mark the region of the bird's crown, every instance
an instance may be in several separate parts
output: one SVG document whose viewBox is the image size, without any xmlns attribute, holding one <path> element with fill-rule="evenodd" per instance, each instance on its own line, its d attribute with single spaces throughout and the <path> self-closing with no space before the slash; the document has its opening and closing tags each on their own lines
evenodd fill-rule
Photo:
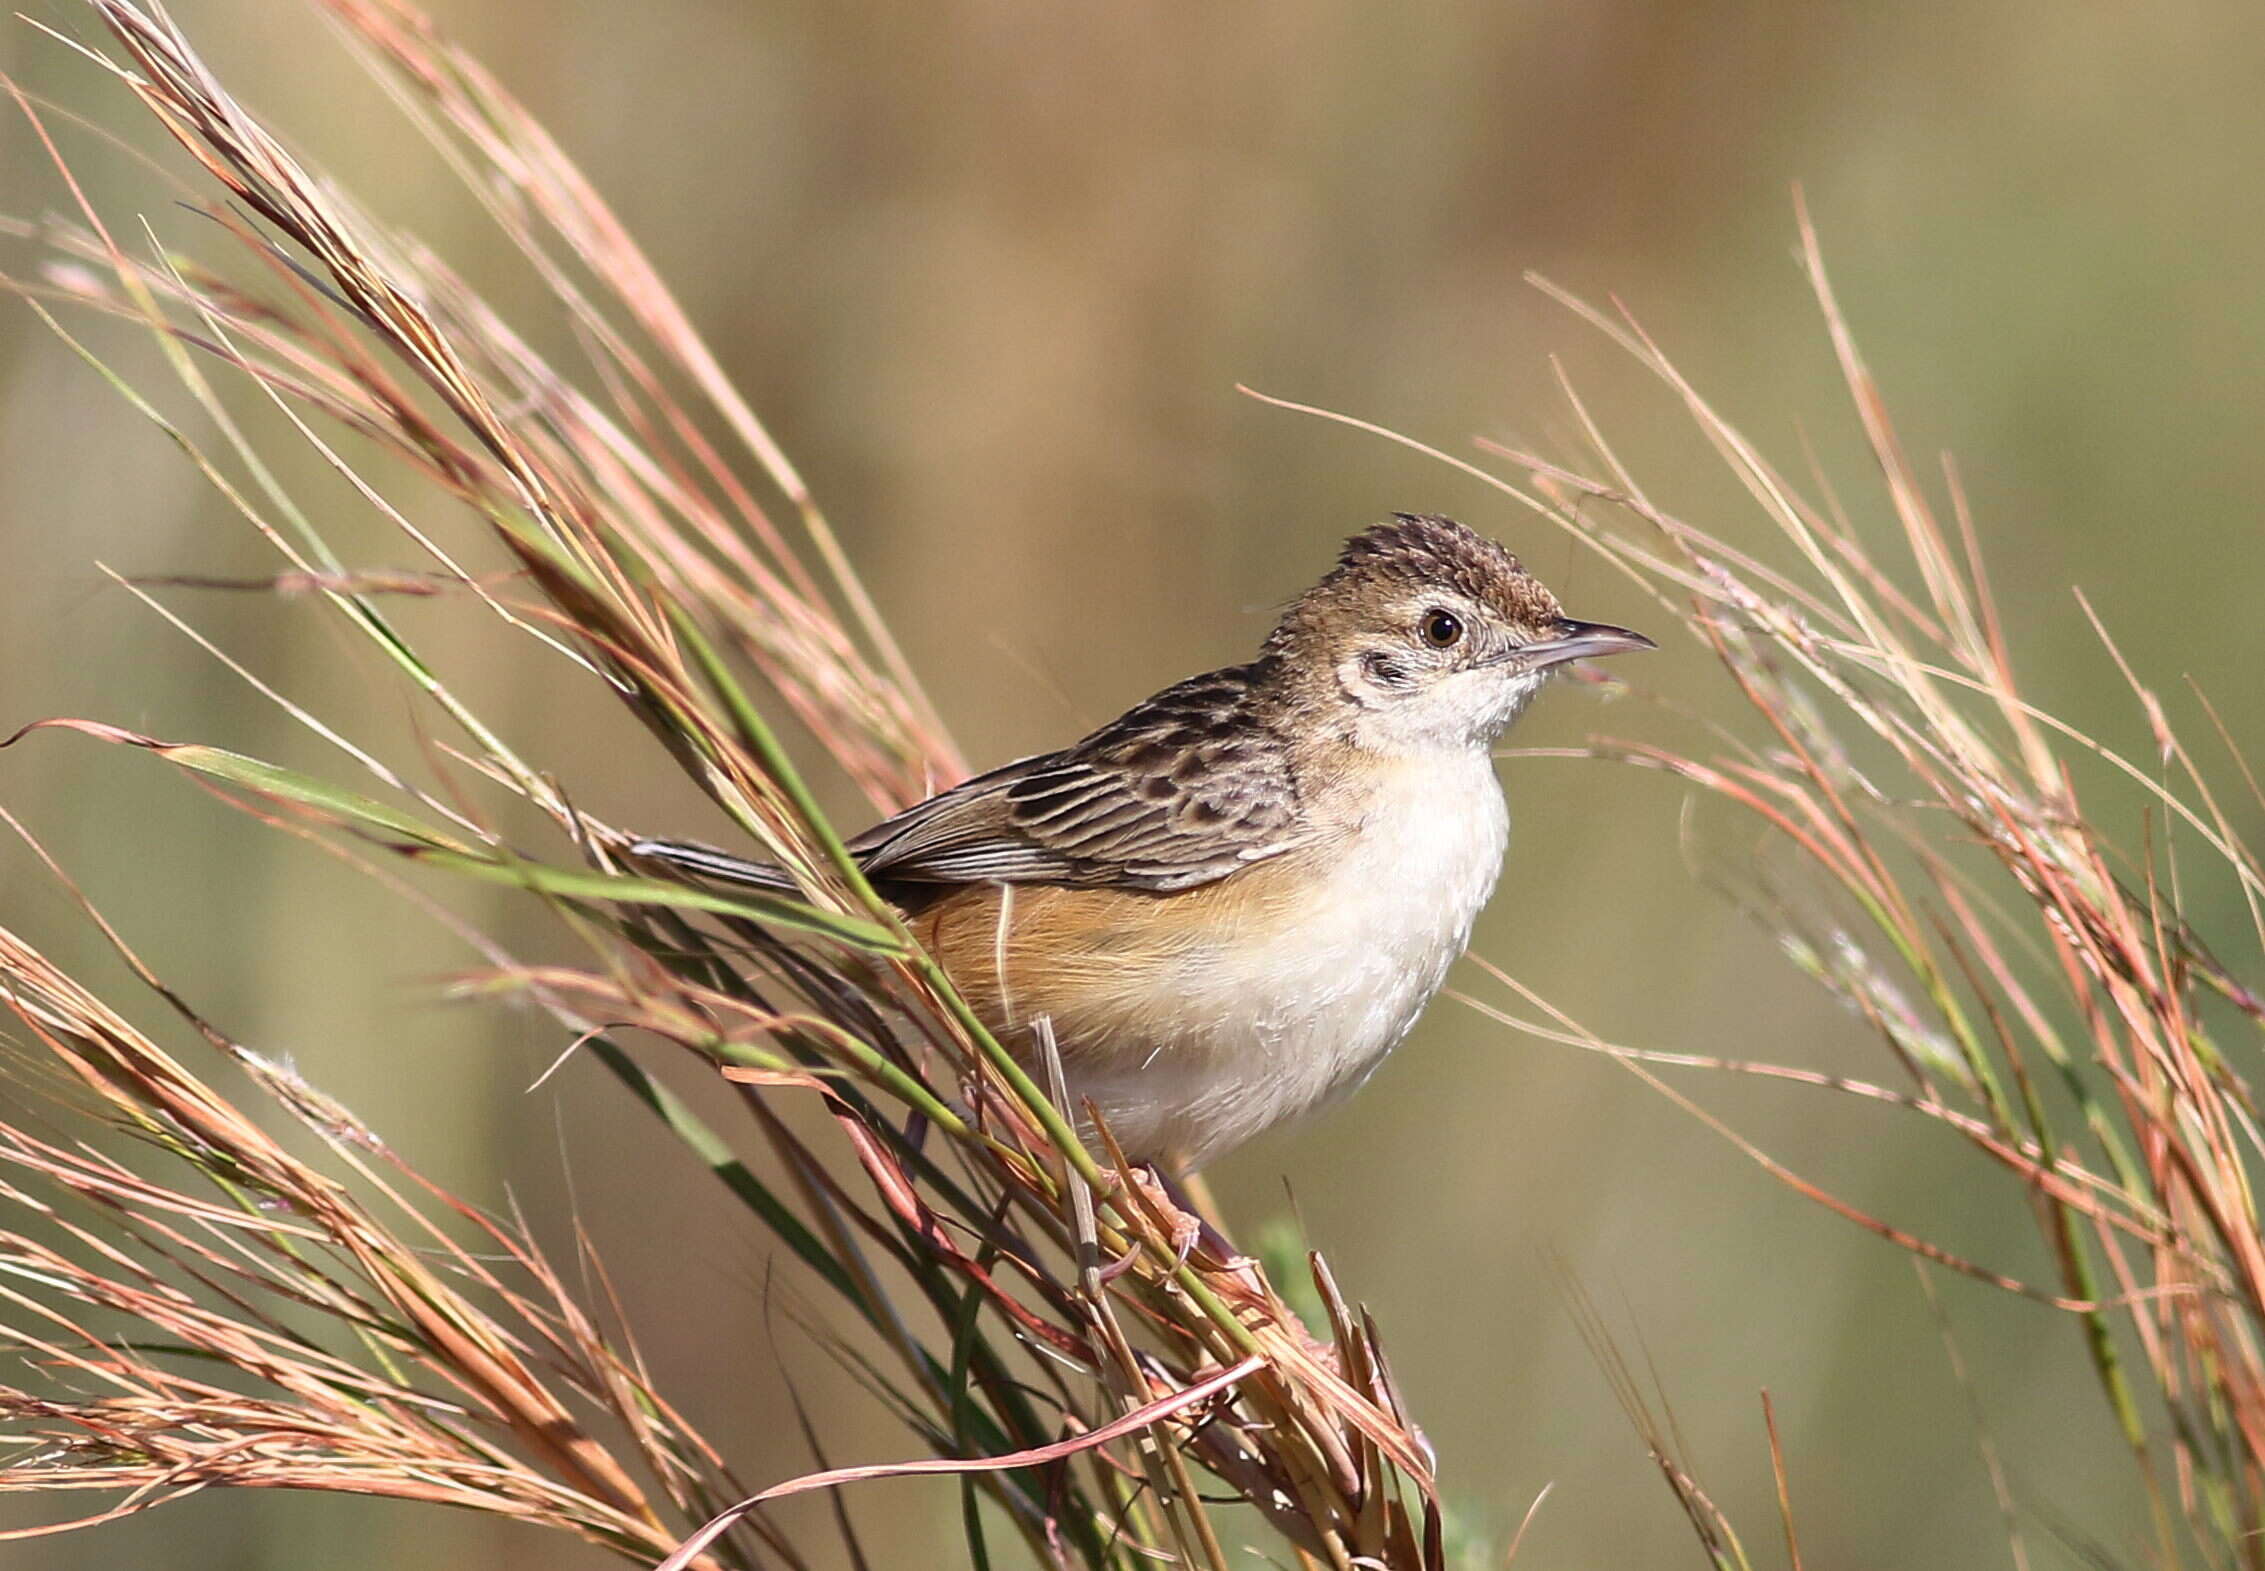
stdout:
<svg viewBox="0 0 2265 1571">
<path fill-rule="evenodd" d="M 1347 540 L 1335 566 L 1294 605 L 1284 619 L 1283 634 L 1293 634 L 1298 625 L 1335 619 L 1360 608 L 1402 600 L 1412 591 L 1443 587 L 1490 611 L 1514 628 L 1540 630 L 1554 625 L 1561 613 L 1555 595 L 1527 572 L 1511 551 L 1448 517 L 1399 512 Z"/>
</svg>

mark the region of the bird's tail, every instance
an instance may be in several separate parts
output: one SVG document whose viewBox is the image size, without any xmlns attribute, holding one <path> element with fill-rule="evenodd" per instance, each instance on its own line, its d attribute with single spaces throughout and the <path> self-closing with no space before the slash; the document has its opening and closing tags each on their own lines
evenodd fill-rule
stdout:
<svg viewBox="0 0 2265 1571">
<path fill-rule="evenodd" d="M 701 843 L 660 839 L 643 839 L 632 842 L 628 848 L 630 854 L 659 861 L 703 879 L 718 883 L 791 893 L 797 886 L 791 875 L 779 865 L 750 860 Z"/>
</svg>

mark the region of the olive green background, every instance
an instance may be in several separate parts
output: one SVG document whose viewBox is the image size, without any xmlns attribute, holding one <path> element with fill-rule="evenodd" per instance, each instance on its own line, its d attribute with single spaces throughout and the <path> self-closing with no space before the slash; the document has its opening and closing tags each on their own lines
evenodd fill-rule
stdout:
<svg viewBox="0 0 2265 1571">
<path fill-rule="evenodd" d="M 1643 624 L 1643 603 L 1565 540 L 1443 466 L 1238 396 L 1235 382 L 1363 413 L 1468 455 L 1474 432 L 1551 445 L 1568 424 L 1547 361 L 1559 354 L 1655 497 L 1748 545 L 1763 531 L 1675 407 L 1520 275 L 1626 300 L 1692 377 L 1790 472 L 1811 440 L 1868 535 L 1888 529 L 1793 253 L 1792 183 L 1805 186 L 1843 299 L 1918 456 L 1960 455 L 2033 697 L 2142 756 L 2147 730 L 2068 591 L 2083 585 L 2136 664 L 2182 713 L 2192 672 L 2239 735 L 2258 738 L 2265 349 L 2265 36 L 2250 7 L 1703 3 L 1117 4 L 457 0 L 439 14 L 532 104 L 616 204 L 825 503 L 974 762 L 1057 744 L 1170 679 L 1242 656 L 1343 535 L 1393 508 L 1450 512 L 1514 544 L 1580 615 Z M 1498 1541 L 1552 1484 L 1518 1563 L 1543 1568 L 1698 1565 L 1695 1547 L 1578 1336 L 1549 1259 L 1561 1255 L 1663 1382 L 1696 1468 L 1764 1564 L 1779 1554 L 1758 1390 L 1776 1396 L 1808 1564 L 1945 1570 L 2010 1564 L 1962 1395 L 1906 1257 L 1803 1202 L 1612 1063 L 1513 1035 L 1443 1001 L 1357 1101 L 1228 1159 L 1213 1176 L 1239 1227 L 1296 1213 L 1352 1292 L 1372 1305 L 1463 1515 Z M 814 1354 L 782 1307 L 803 1284 L 589 1066 L 526 1089 L 564 1041 L 536 1015 L 438 1003 L 438 981 L 477 959 L 403 899 L 123 751 L 52 733 L 0 754 L 0 804 L 23 816 L 161 971 L 235 1034 L 295 1062 L 466 1194 L 560 1222 L 577 1205 L 608 1253 L 660 1378 L 760 1483 L 810 1466 L 785 1416 L 783 1361 L 843 1462 L 906 1455 L 909 1441 Z M 255 574 L 274 565 L 170 447 L 18 305 L 0 304 L 0 724 L 77 714 L 342 772 L 347 767 L 97 572 Z M 1750 831 L 1654 774 L 1537 758 L 1506 763 L 1515 841 L 1476 947 L 1618 1041 L 1878 1072 L 1879 1050 L 1704 885 L 1706 859 L 1741 855 Z M 175 0 L 226 79 L 387 218 L 428 238 L 553 350 L 567 341 L 464 196 L 315 19 L 275 0 Z M 2136 1564 L 2144 1521 L 2071 1322 L 1959 1279 L 1940 1285 L 2043 1565 L 2078 1564 L 2053 1522 Z M 552 1567 L 605 1563 L 546 1534 L 408 1507 L 310 1498 L 207 1496 L 87 1536 L 0 1547 L 6 1567 Z M 2018 1275 L 2047 1271 L 2017 1191 L 1928 1125 L 1817 1092 L 1700 1077 L 1682 1083 L 1789 1164 L 1868 1208 Z M 406 610 L 443 663 L 595 812 L 646 828 L 715 833 L 715 822 L 602 697 L 459 603 Z M 171 590 L 167 600 L 294 699 L 404 760 L 438 725 L 306 603 Z M 960 1564 L 949 1487 L 878 1482 L 849 1497 L 880 1566 Z M 116 89 L 20 23 L 6 25 L 0 65 L 184 166 Z M 26 853 L 0 846 L 0 919 L 130 995 Z M 1513 741 L 1564 746 L 1598 733 L 1701 741 L 1655 706 L 1568 688 L 1544 699 Z M 97 142 L 69 137 L 111 219 L 216 252 L 219 239 Z M 1737 707 L 1702 651 L 1682 638 L 1622 674 L 1719 717 Z M 31 218 L 64 200 L 31 135 L 0 120 L 0 211 Z M 369 563 L 418 566 L 311 463 L 290 470 Z M 533 952 L 558 941 L 500 894 L 427 891 Z M 2204 894 L 2236 966 L 2256 975 L 2236 908 Z M 98 329 L 93 340 L 158 386 L 147 350 Z M 0 1521 L 61 1515 L 41 1501 L 0 1503 Z M 35 247 L 0 240 L 10 272 L 36 265 Z M 785 1508 L 825 1538 L 822 1505 Z"/>
</svg>

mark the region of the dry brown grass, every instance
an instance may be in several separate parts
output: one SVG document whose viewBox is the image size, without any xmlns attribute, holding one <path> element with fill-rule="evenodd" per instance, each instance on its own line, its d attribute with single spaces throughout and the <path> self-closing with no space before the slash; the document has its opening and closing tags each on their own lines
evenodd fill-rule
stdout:
<svg viewBox="0 0 2265 1571">
<path fill-rule="evenodd" d="M 455 733 L 435 747 L 456 776 L 440 791 L 351 748 L 353 788 L 87 721 L 50 722 L 159 753 L 254 811 L 354 849 L 517 885 L 550 902 L 593 955 L 584 971 L 497 963 L 465 987 L 534 999 L 713 1168 L 881 1350 L 838 1351 L 937 1457 L 950 1459 L 1039 1553 L 1128 1566 L 1159 1552 L 1222 1567 L 1228 1554 L 1193 1481 L 1197 1470 L 1247 1498 L 1297 1546 L 1326 1562 L 1436 1563 L 1440 1532 L 1427 1455 L 1404 1417 L 1372 1329 L 1321 1281 L 1334 1323 L 1318 1343 L 1262 1278 L 1174 1245 L 1180 1218 L 1075 1139 L 1060 1114 L 983 1029 L 858 873 L 746 685 L 752 675 L 879 807 L 902 803 L 961 770 L 798 477 L 728 386 L 667 292 L 594 193 L 515 103 L 407 8 L 345 0 L 331 6 L 417 123 L 456 160 L 577 329 L 589 361 L 577 378 L 551 367 L 430 255 L 381 229 L 298 164 L 212 75 L 162 14 L 104 0 L 118 74 L 219 188 L 186 191 L 266 274 L 258 295 L 177 258 L 121 243 L 91 206 L 51 236 L 66 263 L 19 292 L 148 324 L 227 446 L 212 454 L 164 427 L 283 559 L 284 571 L 385 652 Z M 350 568 L 241 435 L 207 369 L 248 377 L 431 564 L 439 586 L 620 698 L 745 835 L 805 875 L 803 898 L 724 897 L 636 874 L 623 833 L 593 820 L 473 713 L 386 614 L 382 593 L 402 576 Z M 122 1431 L 95 1405 L 6 1394 L 28 1444 L 0 1486 L 134 1485 L 133 1506 L 223 1482 L 387 1493 L 424 1487 L 418 1461 L 341 1430 L 339 1444 L 272 1467 L 248 1465 L 275 1426 L 338 1431 L 342 1398 L 295 1367 L 236 1360 L 268 1406 L 167 1382 L 150 1355 L 88 1328 L 119 1378 L 168 1394 Z M 560 1439 L 565 1410 L 479 1416 L 496 1475 L 455 1471 L 453 1502 L 525 1516 L 529 1490 L 553 1490 L 557 1523 L 649 1559 L 733 1494 L 714 1459 L 623 1372 L 635 1365 L 592 1331 L 572 1348 L 632 1434 L 645 1484 L 596 1441 Z M 135 1193 L 111 1224 L 141 1227 L 205 1179 L 258 1241 L 265 1192 L 324 1240 L 356 1227 L 342 1210 L 303 1215 L 298 1198 L 330 1183 L 309 1167 L 235 1194 L 236 1143 L 186 1129 L 134 1079 L 111 1111 L 154 1121 L 189 1171 Z M 481 581 L 386 499 L 386 476 L 338 458 L 321 429 L 349 429 L 457 500 L 519 563 L 509 583 Z M 459 1389 L 504 1347 L 525 1358 L 525 1327 L 386 1348 L 389 1392 Z M 658 1050 L 688 1053 L 739 1087 L 747 1126 L 729 1136 L 700 1122 L 639 1061 Z M 469 803 L 509 791 L 548 816 L 573 867 L 505 843 Z M 591 1317 L 512 1232 L 521 1269 L 512 1316 L 587 1328 Z M 123 1260 L 42 1282 L 68 1306 L 137 1307 Z M 767 1533 L 745 1508 L 698 1540 L 718 1564 L 746 1563 Z M 790 1097 L 823 1105 L 841 1146 L 814 1150 L 776 1111 Z M 775 1192 L 732 1154 L 741 1138 L 766 1144 L 792 1187 Z M 216 1337 L 255 1335 L 250 1306 L 198 1299 Z M 362 1296 L 304 1291 L 301 1306 L 359 1331 Z M 752 462 L 789 520 L 773 519 L 738 475 Z M 730 431 L 741 452 L 727 458 L 702 433 Z M 84 1197 L 55 1160 L 42 1175 Z M 229 1109 L 249 1150 L 258 1125 Z M 426 1189 L 424 1207 L 470 1214 Z"/>
<path fill-rule="evenodd" d="M 419 770 L 373 757 L 294 708 L 345 760 L 337 782 L 84 719 L 46 723 L 156 753 L 251 812 L 381 869 L 398 860 L 525 889 L 588 948 L 582 966 L 528 966 L 497 950 L 464 990 L 533 1001 L 674 1133 L 801 1263 L 832 1347 L 927 1453 L 916 1463 L 823 1470 L 763 1498 L 897 1472 L 949 1470 L 965 1480 L 970 1556 L 1004 1525 L 1042 1562 L 1226 1566 L 1252 1519 L 1215 1512 L 1202 1495 L 1233 1494 L 1304 1564 L 1439 1567 L 1448 1559 L 1431 1466 L 1371 1324 L 1309 1260 L 1326 1323 L 1317 1341 L 1264 1276 L 1176 1247 L 1180 1218 L 1072 1128 L 982 1027 L 859 874 L 767 717 L 788 714 L 878 809 L 902 804 L 962 767 L 805 488 L 603 203 L 511 96 L 401 4 L 325 0 L 414 123 L 458 165 L 578 335 L 583 363 L 554 367 L 421 246 L 383 229 L 283 151 L 155 9 L 91 0 L 114 43 L 102 59 L 196 164 L 183 189 L 259 285 L 117 233 L 91 205 L 44 229 L 56 263 L 13 287 L 43 311 L 87 311 L 147 327 L 219 439 L 202 447 L 123 378 L 113 378 L 280 555 L 274 588 L 314 596 L 388 658 L 441 732 Z M 1882 476 L 1894 547 L 1799 493 L 1701 400 L 1632 321 L 1567 302 L 1659 376 L 1747 488 L 1772 543 L 1744 553 L 1656 505 L 1566 388 L 1591 450 L 1579 468 L 1495 448 L 1504 493 L 1592 545 L 1693 633 L 1747 702 L 1753 737 L 1707 759 L 1631 743 L 1591 749 L 1736 803 L 1800 869 L 1797 886 L 1753 871 L 1743 895 L 1796 962 L 1874 1027 L 1887 1069 L 1874 1081 L 1605 1044 L 1498 972 L 1520 1028 L 1610 1054 L 1712 1120 L 1662 1073 L 1673 1066 L 1779 1077 L 1904 1108 L 1986 1155 L 2052 1245 L 2058 1279 L 2023 1283 L 1843 1203 L 1741 1141 L 1769 1171 L 1923 1259 L 2024 1295 L 2068 1321 L 2155 1500 L 2152 1557 L 2163 1564 L 2265 1565 L 2265 1261 L 2251 1179 L 2259 1138 L 2232 1042 L 2265 1021 L 2238 969 L 2256 958 L 2265 878 L 2154 694 L 2132 681 L 2161 745 L 2160 769 L 2115 757 L 2023 700 L 1954 475 L 1947 529 L 1889 425 L 1804 232 L 1812 278 Z M 176 1005 L 198 1041 L 177 1059 L 12 937 L 0 936 L 0 973 L 29 1111 L 0 1114 L 0 1333 L 25 1357 L 0 1394 L 13 1443 L 0 1488 L 122 1490 L 91 1522 L 212 1486 L 293 1487 L 435 1499 L 570 1531 L 647 1563 L 802 1563 L 743 1485 L 651 1386 L 609 1306 L 587 1304 L 518 1227 L 420 1180 L 345 1110 Z M 624 704 L 749 840 L 799 873 L 800 897 L 719 896 L 640 871 L 618 831 L 487 727 L 387 612 L 397 594 L 447 598 Z M 213 377 L 259 389 L 425 566 L 351 564 L 261 457 Z M 1715 1562 L 1748 1559 L 1603 1341 L 1615 1382 Z M 483 577 L 388 498 L 409 477 L 441 489 L 517 569 Z M 656 1054 L 686 1056 L 736 1088 L 741 1126 L 710 1127 L 649 1072 Z M 2148 804 L 2147 840 L 2119 851 L 2094 829 L 2086 772 Z M 2210 878 L 2239 888 L 2254 930 L 2204 941 L 2179 895 Z M 508 841 L 492 825 L 515 799 L 549 823 L 546 847 Z M 824 1109 L 823 1140 L 780 1116 L 797 1099 Z M 348 464 L 337 431 L 372 443 L 384 462 Z M 787 1181 L 768 1185 L 736 1153 L 756 1146 Z M 2005 1493 L 2014 1556 L 2025 1557 L 2022 1503 Z M 86 1136 L 103 1127 L 135 1137 L 123 1157 Z M 17 99 L 45 138 L 59 114 Z"/>
</svg>

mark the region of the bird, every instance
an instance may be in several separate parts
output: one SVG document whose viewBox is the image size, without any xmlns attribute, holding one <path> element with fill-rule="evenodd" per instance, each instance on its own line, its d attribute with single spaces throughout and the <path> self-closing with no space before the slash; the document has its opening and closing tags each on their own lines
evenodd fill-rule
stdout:
<svg viewBox="0 0 2265 1571">
<path fill-rule="evenodd" d="M 1052 1039 L 1075 1118 L 1096 1113 L 1127 1157 L 1168 1179 L 1189 1176 L 1251 1138 L 1349 1095 L 1373 1073 L 1442 986 L 1498 880 L 1511 827 L 1491 748 L 1551 677 L 1578 659 L 1657 647 L 1639 632 L 1565 617 L 1556 598 L 1506 547 L 1444 516 L 1403 512 L 1352 536 L 1328 573 L 1284 609 L 1255 658 L 1170 685 L 1073 744 L 983 772 L 863 831 L 847 848 L 981 1019 L 1043 1086 L 1041 1032 Z M 686 840 L 643 839 L 630 852 L 715 884 L 792 889 L 785 869 Z"/>
</svg>

